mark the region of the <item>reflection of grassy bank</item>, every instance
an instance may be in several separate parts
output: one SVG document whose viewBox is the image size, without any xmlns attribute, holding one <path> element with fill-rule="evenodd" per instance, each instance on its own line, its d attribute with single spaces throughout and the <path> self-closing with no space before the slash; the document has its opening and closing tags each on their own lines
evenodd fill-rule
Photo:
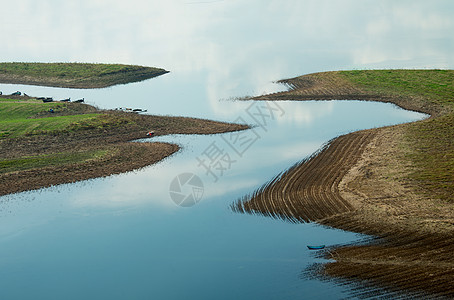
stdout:
<svg viewBox="0 0 454 300">
<path fill-rule="evenodd" d="M 148 67 L 130 65 L 112 64 L 67 63 L 23 63 L 16 62 L 12 63 L 0 63 L 0 83 L 27 84 L 59 87 L 76 88 L 100 88 L 114 85 L 140 81 L 161 75 L 169 72 L 163 69 Z"/>
<path fill-rule="evenodd" d="M 147 132 L 154 131 L 155 135 L 176 134 L 211 134 L 246 129 L 247 126 L 190 118 L 142 115 L 124 112 L 99 110 L 91 106 L 79 103 L 67 103 L 57 102 L 45 103 L 29 97 L 16 96 L 15 99 L 0 98 L 0 195 L 108 175 L 134 170 L 155 163 L 177 151 L 179 146 L 162 143 L 130 143 L 129 141 L 146 137 Z"/>
<path fill-rule="evenodd" d="M 297 166 L 238 207 L 242 211 L 260 213 L 295 220 L 311 220 L 327 225 L 353 231 L 377 235 L 383 238 L 378 246 L 355 246 L 332 250 L 330 256 L 337 261 L 327 265 L 324 272 L 332 276 L 377 283 L 392 289 L 396 288 L 420 291 L 446 296 L 454 296 L 454 260 L 451 254 L 454 249 L 454 81 L 454 70 L 378 70 L 374 71 L 350 71 L 317 73 L 281 81 L 290 87 L 290 91 L 257 97 L 257 100 L 310 100 L 361 99 L 395 103 L 401 107 L 431 114 L 431 118 L 418 122 L 358 132 L 336 139 L 333 144 L 314 158 Z M 328 216 L 325 203 L 333 202 L 339 195 L 339 210 L 333 205 L 328 205 L 331 211 Z M 317 173 L 304 174 L 303 169 L 316 170 L 320 166 L 324 167 Z M 353 145 L 362 151 L 343 151 Z M 340 201 L 346 201 L 351 207 L 346 210 Z M 358 134 L 366 137 L 360 141 Z M 336 174 L 342 174 L 340 180 Z"/>
</svg>

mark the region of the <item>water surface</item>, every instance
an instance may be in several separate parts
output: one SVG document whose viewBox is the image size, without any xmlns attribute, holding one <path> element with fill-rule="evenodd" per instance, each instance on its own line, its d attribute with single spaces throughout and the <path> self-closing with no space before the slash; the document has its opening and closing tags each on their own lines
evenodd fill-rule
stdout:
<svg viewBox="0 0 454 300">
<path fill-rule="evenodd" d="M 154 140 L 175 142 L 183 146 L 181 151 L 160 163 L 135 172 L 2 197 L 2 210 L 0 214 L 0 264 L 1 292 L 10 299 L 25 299 L 37 293 L 48 299 L 88 297 L 118 299 L 127 297 L 147 299 L 149 294 L 159 298 L 270 298 L 291 299 L 298 296 L 319 295 L 338 297 L 349 289 L 303 277 L 303 270 L 318 261 L 305 246 L 309 244 L 335 245 L 356 241 L 362 237 L 355 234 L 308 224 L 295 225 L 262 217 L 232 213 L 228 206 L 235 200 L 252 191 L 281 171 L 318 149 L 321 145 L 334 136 L 354 130 L 418 119 L 423 115 L 402 110 L 388 104 L 352 101 L 302 102 L 278 102 L 279 112 L 266 125 L 253 127 L 257 138 L 245 151 L 238 153 L 229 146 L 230 134 L 201 136 L 173 136 L 159 137 Z M 197 174 L 204 184 L 203 196 L 195 206 L 184 208 L 176 205 L 169 195 L 170 182 L 181 173 Z M 213 144 L 229 156 L 230 165 L 224 165 L 225 170 L 212 169 L 209 173 L 199 162 Z M 233 103 L 241 108 L 237 118 L 254 124 L 252 117 L 247 112 L 265 102 Z"/>
<path fill-rule="evenodd" d="M 319 260 L 305 246 L 309 244 L 337 245 L 362 240 L 363 236 L 310 224 L 291 224 L 263 217 L 231 213 L 228 206 L 235 200 L 249 193 L 285 169 L 312 153 L 333 137 L 353 131 L 422 119 L 423 115 L 399 109 L 390 104 L 355 101 L 284 102 L 272 103 L 231 101 L 236 96 L 255 95 L 283 90 L 274 80 L 317 71 L 366 68 L 452 68 L 454 63 L 453 20 L 453 3 L 449 1 L 345 1 L 333 3 L 329 1 L 140 1 L 39 1 L 20 0 L 3 4 L 1 35 L 6 42 L 0 50 L 1 58 L 6 61 L 61 61 L 118 62 L 163 67 L 172 73 L 142 82 L 94 90 L 80 90 L 1 84 L 0 90 L 9 93 L 19 90 L 31 95 L 78 99 L 84 97 L 88 102 L 101 108 L 129 107 L 148 109 L 149 113 L 164 115 L 182 115 L 256 125 L 243 136 L 250 143 L 241 147 L 233 143 L 238 136 L 229 134 L 206 136 L 168 136 L 154 139 L 181 144 L 181 151 L 160 163 L 134 172 L 8 196 L 0 197 L 0 298 L 5 299 L 151 299 L 214 299 L 248 299 L 341 298 L 347 296 L 351 287 L 310 279 L 303 270 Z M 190 207 L 180 207 L 172 201 L 169 192 L 171 182 L 182 173 L 196 174 L 203 183 L 203 195 L 198 203 Z M 223 163 L 209 170 L 199 162 L 207 159 L 211 149 L 222 153 Z"/>
</svg>

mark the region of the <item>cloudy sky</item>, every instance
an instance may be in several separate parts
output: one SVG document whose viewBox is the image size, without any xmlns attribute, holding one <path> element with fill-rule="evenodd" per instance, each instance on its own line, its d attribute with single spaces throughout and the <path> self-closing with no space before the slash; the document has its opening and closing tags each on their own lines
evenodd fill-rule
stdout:
<svg viewBox="0 0 454 300">
<path fill-rule="evenodd" d="M 350 0 L 344 1 L 302 0 L 290 1 L 236 0 L 214 1 L 181 0 L 161 1 L 139 0 L 120 1 L 96 0 L 67 1 L 49 0 L 19 0 L 3 3 L 0 34 L 4 42 L 0 50 L 3 61 L 66 61 L 119 62 L 162 66 L 169 69 L 192 70 L 210 68 L 219 70 L 228 66 L 239 67 L 246 61 L 268 62 L 274 68 L 281 67 L 293 73 L 292 65 L 302 66 L 315 65 L 308 69 L 326 69 L 376 67 L 454 67 L 454 1 L 376 1 Z"/>
</svg>

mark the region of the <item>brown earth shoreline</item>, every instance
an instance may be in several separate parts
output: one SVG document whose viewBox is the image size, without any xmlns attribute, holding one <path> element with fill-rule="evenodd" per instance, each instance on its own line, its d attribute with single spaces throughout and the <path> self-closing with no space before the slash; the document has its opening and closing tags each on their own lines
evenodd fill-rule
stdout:
<svg viewBox="0 0 454 300">
<path fill-rule="evenodd" d="M 452 255 L 454 248 L 454 216 L 452 204 L 418 193 L 419 187 L 405 176 L 409 166 L 405 166 L 399 148 L 403 133 L 408 124 L 355 132 L 336 138 L 317 154 L 286 171 L 251 195 L 232 204 L 233 211 L 264 215 L 295 222 L 313 222 L 345 230 L 372 235 L 378 238 L 374 243 L 363 245 L 349 245 L 338 248 L 328 248 L 323 256 L 336 260 L 317 270 L 317 275 L 326 280 L 339 279 L 341 283 L 359 283 L 361 287 L 353 289 L 352 295 L 363 297 L 386 297 L 388 293 L 410 293 L 413 297 L 454 297 L 454 259 Z M 334 72 L 312 74 L 280 81 L 290 87 L 290 91 L 256 97 L 255 100 L 369 100 L 393 103 L 403 108 L 439 116 L 446 112 L 445 108 L 430 104 L 420 99 L 370 93 L 348 82 Z"/>
<path fill-rule="evenodd" d="M 101 128 L 96 127 L 81 130 L 24 136 L 19 138 L 6 138 L 0 139 L 0 158 L 12 160 L 58 153 L 86 153 L 90 151 L 102 151 L 107 154 L 78 163 L 73 163 L 0 173 L 0 196 L 13 193 L 38 189 L 64 183 L 68 183 L 132 171 L 151 165 L 173 154 L 179 150 L 179 146 L 173 144 L 154 142 L 152 137 L 149 143 L 131 142 L 138 139 L 147 138 L 146 133 L 150 131 L 154 131 L 154 136 L 173 134 L 214 134 L 242 130 L 250 128 L 246 125 L 226 123 L 194 118 L 146 115 L 117 111 L 99 110 L 89 105 L 77 103 L 69 103 L 71 114 L 78 113 L 100 113 L 112 120 L 121 120 L 121 122 L 113 127 Z M 24 96 L 14 96 L 21 101 L 34 98 Z M 60 114 L 56 112 L 51 115 L 39 115 L 40 118 L 49 117 Z M 9 100 L 12 96 L 0 96 Z M 63 116 L 68 112 L 62 112 Z"/>
</svg>

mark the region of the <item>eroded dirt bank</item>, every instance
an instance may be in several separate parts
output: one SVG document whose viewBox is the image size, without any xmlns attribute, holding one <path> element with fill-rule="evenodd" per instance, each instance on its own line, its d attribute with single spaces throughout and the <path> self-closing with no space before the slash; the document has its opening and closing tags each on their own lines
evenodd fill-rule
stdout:
<svg viewBox="0 0 454 300">
<path fill-rule="evenodd" d="M 326 251 L 324 256 L 336 260 L 316 272 L 324 278 L 342 278 L 350 283 L 360 283 L 360 288 L 351 289 L 353 294 L 366 297 L 377 296 L 376 285 L 390 291 L 411 291 L 420 296 L 428 294 L 432 297 L 454 297 L 454 259 L 451 254 L 454 250 L 454 205 L 450 202 L 423 192 L 421 187 L 407 175 L 413 170 L 405 157 L 409 152 L 404 138 L 409 124 L 356 132 L 336 138 L 316 155 L 294 166 L 254 193 L 231 206 L 234 211 L 266 215 L 295 222 L 314 221 L 321 224 L 351 231 L 378 236 L 373 244 L 347 246 Z M 406 98 L 388 94 L 379 94 L 364 90 L 341 77 L 335 71 L 308 75 L 283 81 L 290 87 L 290 91 L 257 97 L 256 100 L 301 100 L 362 99 L 395 103 L 401 107 L 440 116 L 448 112 L 449 108 L 428 103 L 421 97 Z"/>
</svg>

